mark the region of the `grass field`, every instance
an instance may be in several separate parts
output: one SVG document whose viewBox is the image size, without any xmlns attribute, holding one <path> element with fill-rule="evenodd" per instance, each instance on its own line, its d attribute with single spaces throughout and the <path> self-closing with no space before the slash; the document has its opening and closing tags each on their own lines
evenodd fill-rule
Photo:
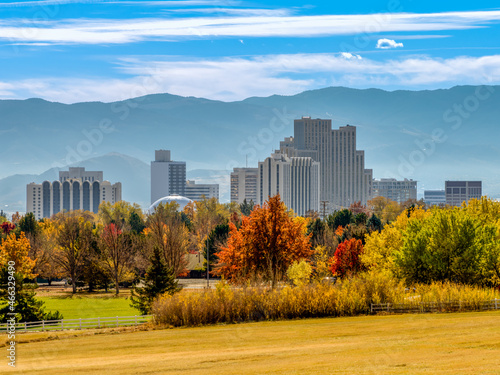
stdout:
<svg viewBox="0 0 500 375">
<path fill-rule="evenodd" d="M 130 299 L 128 299 L 129 293 L 122 293 L 116 298 L 113 293 L 90 294 L 86 293 L 81 293 L 73 296 L 68 292 L 66 293 L 56 293 L 47 294 L 41 293 L 36 297 L 44 302 L 46 311 L 50 311 L 59 310 L 63 315 L 65 319 L 90 318 L 140 315 L 140 312 L 130 306 Z"/>
<path fill-rule="evenodd" d="M 473 313 L 371 316 L 252 323 L 191 328 L 100 334 L 96 331 L 25 334 L 18 335 L 21 340 L 51 340 L 40 342 L 19 343 L 17 347 L 17 368 L 11 373 L 36 374 L 194 374 L 398 374 L 500 374 L 500 312 L 480 312 Z"/>
</svg>

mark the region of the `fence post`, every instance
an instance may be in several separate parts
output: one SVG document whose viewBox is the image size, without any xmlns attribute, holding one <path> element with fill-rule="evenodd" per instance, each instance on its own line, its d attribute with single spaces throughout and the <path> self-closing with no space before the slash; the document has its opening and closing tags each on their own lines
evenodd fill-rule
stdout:
<svg viewBox="0 0 500 375">
<path fill-rule="evenodd" d="M 24 331 L 27 332 L 27 322 L 24 322 Z"/>
<path fill-rule="evenodd" d="M 116 327 L 120 326 L 119 325 L 118 320 L 118 316 L 116 316 Z"/>
<path fill-rule="evenodd" d="M 98 328 L 101 328 L 100 321 L 100 317 L 96 318 L 98 319 Z"/>
<path fill-rule="evenodd" d="M 44 323 L 46 322 L 43 320 L 42 321 L 42 333 L 44 331 L 45 325 Z"/>
<path fill-rule="evenodd" d="M 495 299 L 495 310 L 499 309 L 498 308 L 498 299 Z"/>
<path fill-rule="evenodd" d="M 370 312 L 373 313 L 373 303 L 371 303 Z"/>
<path fill-rule="evenodd" d="M 64 330 L 64 319 L 62 319 L 61 322 L 61 330 Z"/>
<path fill-rule="evenodd" d="M 389 312 L 389 305 L 391 304 L 387 303 L 387 312 Z"/>
<path fill-rule="evenodd" d="M 81 331 L 82 327 L 81 322 L 81 318 L 79 318 L 79 328 Z"/>
<path fill-rule="evenodd" d="M 139 324 L 137 322 L 137 315 L 135 315 L 135 325 Z"/>
</svg>

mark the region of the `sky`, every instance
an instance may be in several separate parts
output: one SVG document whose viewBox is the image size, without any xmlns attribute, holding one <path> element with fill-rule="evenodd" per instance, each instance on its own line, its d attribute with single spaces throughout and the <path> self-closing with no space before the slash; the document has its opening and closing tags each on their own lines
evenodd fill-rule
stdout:
<svg viewBox="0 0 500 375">
<path fill-rule="evenodd" d="M 38 1 L 0 1 L 0 99 L 22 99 L 35 97 L 66 103 L 89 101 L 108 102 L 155 93 L 166 93 L 230 101 L 275 94 L 290 95 L 307 90 L 331 86 L 415 90 L 444 88 L 466 84 L 500 84 L 500 4 L 496 1 L 431 1 L 427 0 L 319 1 L 314 2 L 284 1 L 181 0 L 169 1 L 90 1 L 38 0 Z"/>
</svg>

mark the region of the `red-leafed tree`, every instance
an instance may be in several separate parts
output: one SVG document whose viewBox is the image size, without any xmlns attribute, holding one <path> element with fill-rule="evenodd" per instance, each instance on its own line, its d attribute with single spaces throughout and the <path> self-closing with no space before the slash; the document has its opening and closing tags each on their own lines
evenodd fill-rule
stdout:
<svg viewBox="0 0 500 375">
<path fill-rule="evenodd" d="M 268 282 L 274 287 L 278 281 L 283 280 L 286 276 L 286 270 L 292 263 L 309 257 L 312 253 L 310 242 L 310 235 L 306 235 L 305 220 L 297 220 L 290 216 L 285 205 L 278 195 L 269 199 L 262 207 L 256 206 L 249 216 L 243 216 L 239 229 L 231 221 L 230 226 L 230 235 L 228 239 L 227 246 L 222 248 L 218 254 L 219 262 L 217 273 L 234 283 L 239 283 L 251 280 L 260 280 Z"/>
<path fill-rule="evenodd" d="M 363 250 L 362 240 L 352 239 L 346 240 L 338 245 L 333 257 L 329 260 L 330 267 L 329 267 L 333 275 L 342 278 L 356 273 L 363 270 L 363 266 L 359 258 Z"/>
<path fill-rule="evenodd" d="M 8 235 L 11 231 L 15 229 L 15 225 L 11 223 L 7 222 L 3 222 L 0 226 L 1 231 L 5 234 Z"/>
</svg>

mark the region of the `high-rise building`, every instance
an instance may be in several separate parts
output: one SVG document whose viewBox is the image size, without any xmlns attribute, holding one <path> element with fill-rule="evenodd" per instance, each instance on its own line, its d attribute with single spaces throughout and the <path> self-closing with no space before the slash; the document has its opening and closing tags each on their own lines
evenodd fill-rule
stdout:
<svg viewBox="0 0 500 375">
<path fill-rule="evenodd" d="M 424 193 L 424 200 L 427 205 L 432 206 L 436 206 L 445 205 L 446 203 L 446 197 L 445 190 L 425 190 Z"/>
<path fill-rule="evenodd" d="M 45 180 L 42 184 L 31 183 L 27 185 L 27 212 L 31 212 L 35 215 L 36 219 L 47 218 L 62 211 L 83 210 L 89 211 L 97 213 L 100 203 L 106 201 L 113 204 L 121 200 L 122 192 L 122 186 L 120 182 L 112 184 L 108 181 L 103 181 L 103 171 L 85 171 L 85 168 L 76 168 L 70 167 L 68 171 L 63 171 L 59 172 L 59 181 L 50 182 Z"/>
<path fill-rule="evenodd" d="M 310 157 L 289 157 L 279 152 L 275 152 L 270 157 L 266 158 L 263 162 L 259 162 L 258 172 L 257 195 L 257 204 L 262 205 L 270 197 L 280 194 L 281 198 L 287 207 L 291 209 L 297 214 L 303 216 L 309 211 L 319 211 L 320 201 L 320 163 L 315 161 Z"/>
<path fill-rule="evenodd" d="M 208 199 L 215 198 L 219 200 L 219 184 L 199 184 L 194 181 L 188 180 L 186 182 L 185 193 L 185 197 L 194 201 L 200 201 L 204 198 Z"/>
<path fill-rule="evenodd" d="M 402 203 L 410 199 L 417 200 L 417 181 L 405 179 L 403 180 L 397 180 L 393 178 L 383 178 L 378 180 L 376 179 L 373 180 L 373 185 L 372 189 L 373 193 L 373 197 L 381 196 L 389 199 L 398 203 Z"/>
<path fill-rule="evenodd" d="M 372 169 L 365 169 L 364 151 L 356 149 L 356 127 L 348 125 L 337 129 L 332 129 L 332 120 L 318 119 L 312 119 L 308 117 L 303 117 L 294 121 L 294 137 L 286 138 L 280 145 L 280 152 L 290 157 L 309 157 L 320 163 L 320 200 L 328 202 L 329 211 L 341 209 L 359 201 L 364 205 L 372 196 Z"/>
<path fill-rule="evenodd" d="M 258 168 L 234 168 L 230 176 L 231 202 L 235 202 L 239 204 L 243 203 L 245 199 L 249 204 L 250 200 L 257 204 L 257 186 Z"/>
<path fill-rule="evenodd" d="M 151 203 L 153 203 L 164 196 L 176 195 L 185 196 L 186 178 L 186 162 L 180 161 L 175 161 L 171 160 L 171 155 L 170 150 L 155 150 L 155 160 L 151 162 Z"/>
<path fill-rule="evenodd" d="M 480 199 L 482 195 L 482 181 L 445 181 L 445 186 L 446 204 L 453 206 L 460 206 L 464 202 L 468 203 L 469 199 Z"/>
</svg>

